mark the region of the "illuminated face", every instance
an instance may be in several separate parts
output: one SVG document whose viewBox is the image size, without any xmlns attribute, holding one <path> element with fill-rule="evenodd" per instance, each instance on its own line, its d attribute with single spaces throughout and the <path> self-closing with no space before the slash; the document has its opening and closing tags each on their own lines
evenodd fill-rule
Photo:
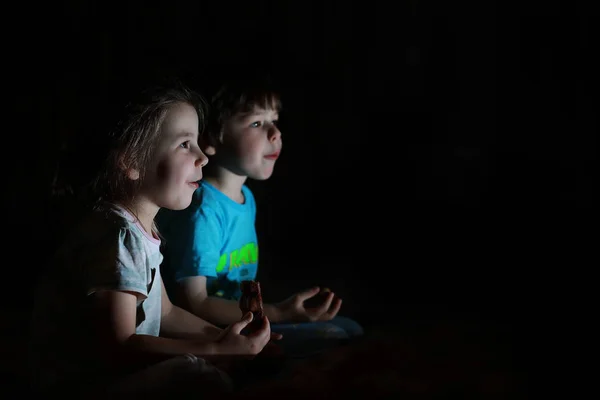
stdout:
<svg viewBox="0 0 600 400">
<path fill-rule="evenodd" d="M 191 105 L 184 103 L 177 103 L 170 107 L 161 126 L 160 137 L 152 157 L 154 161 L 148 170 L 143 183 L 142 194 L 159 207 L 177 210 L 183 209 L 189 206 L 194 192 L 198 187 L 198 182 L 202 177 L 202 167 L 209 161 L 198 145 L 199 123 L 197 112 Z"/>
<path fill-rule="evenodd" d="M 224 124 L 222 143 L 219 147 L 218 155 L 220 164 L 235 174 L 258 180 L 266 180 L 272 175 L 276 161 L 282 149 L 282 135 L 277 126 L 278 112 L 272 109 L 254 108 L 251 112 L 243 113 L 237 113 Z"/>
</svg>

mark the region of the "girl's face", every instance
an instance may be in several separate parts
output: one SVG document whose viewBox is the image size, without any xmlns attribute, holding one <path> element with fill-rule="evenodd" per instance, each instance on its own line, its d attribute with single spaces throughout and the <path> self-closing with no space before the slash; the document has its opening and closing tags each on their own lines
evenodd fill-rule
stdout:
<svg viewBox="0 0 600 400">
<path fill-rule="evenodd" d="M 198 182 L 202 177 L 202 167 L 209 161 L 198 145 L 199 123 L 197 112 L 192 106 L 186 103 L 176 103 L 170 107 L 160 129 L 160 136 L 152 157 L 153 161 L 147 171 L 142 188 L 143 195 L 159 207 L 175 210 L 183 209 L 189 206 L 194 192 L 198 187 Z"/>
<path fill-rule="evenodd" d="M 217 153 L 219 163 L 237 175 L 249 177 L 258 180 L 268 179 L 273 173 L 274 166 L 282 148 L 282 136 L 277 126 L 278 114 L 276 110 L 256 108 L 252 112 L 236 114 L 225 123 L 222 142 Z"/>
</svg>

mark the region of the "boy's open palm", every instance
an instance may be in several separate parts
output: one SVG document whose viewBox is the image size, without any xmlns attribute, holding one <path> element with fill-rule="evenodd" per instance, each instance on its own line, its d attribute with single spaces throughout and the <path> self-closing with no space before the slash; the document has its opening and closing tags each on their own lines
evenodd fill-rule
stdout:
<svg viewBox="0 0 600 400">
<path fill-rule="evenodd" d="M 270 324 L 267 318 L 264 316 L 262 326 L 257 330 L 248 335 L 242 335 L 241 331 L 252 321 L 253 317 L 252 313 L 248 313 L 241 320 L 228 326 L 226 329 L 224 329 L 216 340 L 219 345 L 219 350 L 222 355 L 233 355 L 247 357 L 253 357 L 262 351 L 271 338 Z"/>
<path fill-rule="evenodd" d="M 286 320 L 302 322 L 328 321 L 334 318 L 341 308 L 342 300 L 335 297 L 334 293 L 326 289 L 322 291 L 318 286 L 295 294 L 277 305 L 282 315 Z M 316 306 L 308 308 L 305 304 L 306 301 L 313 298 L 318 295 L 324 299 Z"/>
</svg>

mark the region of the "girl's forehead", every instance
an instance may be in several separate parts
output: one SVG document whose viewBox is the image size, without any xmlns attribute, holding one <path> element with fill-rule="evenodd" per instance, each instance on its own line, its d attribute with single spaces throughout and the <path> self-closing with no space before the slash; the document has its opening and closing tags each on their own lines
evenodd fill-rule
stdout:
<svg viewBox="0 0 600 400">
<path fill-rule="evenodd" d="M 196 133 L 197 135 L 199 121 L 197 113 L 194 107 L 186 103 L 178 103 L 169 108 L 162 123 L 161 130 L 168 135 L 178 135 L 182 132 L 187 133 Z"/>
</svg>

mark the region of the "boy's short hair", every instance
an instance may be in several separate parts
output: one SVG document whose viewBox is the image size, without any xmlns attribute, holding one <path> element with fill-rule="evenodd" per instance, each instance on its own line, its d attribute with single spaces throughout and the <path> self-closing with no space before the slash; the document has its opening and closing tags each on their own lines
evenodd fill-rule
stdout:
<svg viewBox="0 0 600 400">
<path fill-rule="evenodd" d="M 222 139 L 224 123 L 235 114 L 251 111 L 256 108 L 269 109 L 280 111 L 282 106 L 280 93 L 273 79 L 266 73 L 254 70 L 244 69 L 222 79 L 213 81 L 213 89 L 206 93 L 209 103 L 207 127 L 203 139 L 208 140 L 209 144 L 214 145 Z"/>
</svg>

